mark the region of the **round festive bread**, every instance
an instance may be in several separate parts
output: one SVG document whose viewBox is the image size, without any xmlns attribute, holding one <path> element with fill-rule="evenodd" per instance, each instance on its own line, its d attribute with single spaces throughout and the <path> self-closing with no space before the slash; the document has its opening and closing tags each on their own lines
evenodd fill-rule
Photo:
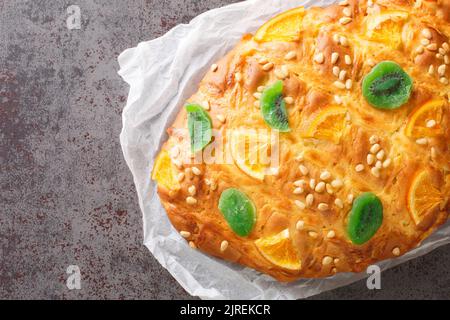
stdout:
<svg viewBox="0 0 450 320">
<path fill-rule="evenodd" d="M 168 137 L 155 161 L 152 177 L 157 183 L 160 199 L 173 225 L 194 250 L 200 250 L 213 256 L 258 270 L 281 281 L 332 276 L 339 272 L 359 272 L 380 261 L 401 256 L 418 245 L 448 219 L 450 188 L 450 0 L 424 1 L 395 0 L 371 1 L 346 0 L 325 8 L 296 8 L 272 18 L 253 35 L 245 35 L 239 44 L 221 60 L 211 66 L 192 97 L 187 100 L 168 132 Z"/>
</svg>

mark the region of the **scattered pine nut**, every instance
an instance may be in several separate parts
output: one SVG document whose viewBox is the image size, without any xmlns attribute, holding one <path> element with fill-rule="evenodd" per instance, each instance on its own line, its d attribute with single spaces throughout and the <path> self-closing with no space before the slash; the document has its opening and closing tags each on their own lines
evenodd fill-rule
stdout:
<svg viewBox="0 0 450 320">
<path fill-rule="evenodd" d="M 376 167 L 373 167 L 371 170 L 372 175 L 378 178 L 379 176 L 380 178 L 380 168 Z"/>
<path fill-rule="evenodd" d="M 369 141 L 371 145 L 375 144 L 379 142 L 379 140 L 378 136 L 374 135 L 372 135 L 369 139 Z"/>
<path fill-rule="evenodd" d="M 308 235 L 313 238 L 317 238 L 318 237 L 318 233 L 314 231 L 310 231 L 309 230 Z"/>
<path fill-rule="evenodd" d="M 316 192 L 321 193 L 325 190 L 326 184 L 325 186 L 325 182 L 322 181 L 320 182 L 316 185 L 315 190 Z"/>
<path fill-rule="evenodd" d="M 304 175 L 308 175 L 309 171 L 308 168 L 303 165 L 301 165 L 299 166 L 300 172 Z"/>
<path fill-rule="evenodd" d="M 198 176 L 199 175 L 201 174 L 200 168 L 199 170 L 197 167 L 192 167 L 191 169 L 193 174 Z"/>
<path fill-rule="evenodd" d="M 426 145 L 428 142 L 427 138 L 420 138 L 416 140 L 416 143 L 419 145 Z"/>
<path fill-rule="evenodd" d="M 295 200 L 294 202 L 299 208 L 303 210 L 304 208 L 305 210 L 306 206 L 303 202 L 299 200 Z"/>
<path fill-rule="evenodd" d="M 330 172 L 327 171 L 323 171 L 320 175 L 320 179 L 324 181 L 328 181 L 331 177 L 331 176 Z"/>
<path fill-rule="evenodd" d="M 211 70 L 212 72 L 216 72 L 218 69 L 218 65 L 216 64 L 212 64 L 211 66 Z"/>
<path fill-rule="evenodd" d="M 345 89 L 346 87 L 346 86 L 343 82 L 339 81 L 335 81 L 333 84 L 339 89 Z"/>
<path fill-rule="evenodd" d="M 297 57 L 297 53 L 295 51 L 291 51 L 289 52 L 285 55 L 285 59 L 288 60 L 292 60 L 296 58 Z"/>
<path fill-rule="evenodd" d="M 350 56 L 349 55 L 345 55 L 345 62 L 347 65 L 351 65 L 352 64 L 352 60 Z"/>
<path fill-rule="evenodd" d="M 226 119 L 224 118 L 226 117 L 220 114 L 219 113 L 216 117 L 219 122 L 224 123 L 225 123 Z"/>
<path fill-rule="evenodd" d="M 188 204 L 192 205 L 197 203 L 197 201 L 194 197 L 190 197 L 190 196 L 186 198 L 186 200 L 187 204 Z"/>
<path fill-rule="evenodd" d="M 316 54 L 314 58 L 314 61 L 319 64 L 323 64 L 325 60 L 324 54 L 320 52 L 321 53 Z"/>
<path fill-rule="evenodd" d="M 337 198 L 336 198 L 334 202 L 336 206 L 340 208 L 341 210 L 344 206 L 343 201 L 341 199 Z"/>
<path fill-rule="evenodd" d="M 330 238 L 334 238 L 336 234 L 335 235 L 335 231 L 331 230 L 327 233 L 327 238 L 332 239 Z"/>
<path fill-rule="evenodd" d="M 428 120 L 426 124 L 427 129 L 428 128 L 432 128 L 435 127 L 437 123 L 436 122 L 435 120 L 431 119 L 432 120 Z"/>
<path fill-rule="evenodd" d="M 431 40 L 432 38 L 432 34 L 430 30 L 431 29 L 426 28 L 424 29 L 423 29 L 421 33 L 422 33 L 422 37 L 423 35 L 426 39 Z"/>
<path fill-rule="evenodd" d="M 264 71 L 270 71 L 274 66 L 275 65 L 271 62 L 264 64 L 262 68 Z"/>
<path fill-rule="evenodd" d="M 343 184 L 342 180 L 338 179 L 336 179 L 331 182 L 332 187 L 338 189 L 342 187 L 343 185 Z"/>
<path fill-rule="evenodd" d="M 285 97 L 284 99 L 287 104 L 293 104 L 294 102 L 294 98 L 290 97 Z"/>
<path fill-rule="evenodd" d="M 187 231 L 180 231 L 180 235 L 184 238 L 189 238 L 191 235 L 191 233 Z"/>
<path fill-rule="evenodd" d="M 354 199 L 354 195 L 353 194 L 349 194 L 347 197 L 347 202 L 350 204 L 352 204 Z"/>
<path fill-rule="evenodd" d="M 339 58 L 339 53 L 335 52 L 333 52 L 331 56 L 331 63 L 333 64 L 337 63 L 337 62 Z"/>
<path fill-rule="evenodd" d="M 296 226 L 296 230 L 302 230 L 304 227 L 304 223 L 305 225 L 304 221 L 300 220 L 298 222 L 297 220 Z"/>
<path fill-rule="evenodd" d="M 371 146 L 373 147 L 370 148 L 370 152 L 373 154 L 376 154 L 381 148 L 381 146 L 377 143 Z"/>
<path fill-rule="evenodd" d="M 375 163 L 375 156 L 372 154 L 368 154 L 367 157 L 367 164 L 370 165 L 371 165 Z"/>
<path fill-rule="evenodd" d="M 399 256 L 400 254 L 400 249 L 397 247 L 396 247 L 392 250 L 392 254 L 395 256 Z"/>
<path fill-rule="evenodd" d="M 305 199 L 306 200 L 306 204 L 308 208 L 309 207 L 313 204 L 314 200 L 314 196 L 312 194 L 308 194 Z"/>
<path fill-rule="evenodd" d="M 339 23 L 343 25 L 345 25 L 351 22 L 352 22 L 352 18 L 348 17 L 343 17 L 339 19 Z"/>
<path fill-rule="evenodd" d="M 229 245 L 228 241 L 224 240 L 221 243 L 220 247 L 220 251 L 223 252 L 227 249 Z"/>
<path fill-rule="evenodd" d="M 333 258 L 329 256 L 325 256 L 322 261 L 323 266 L 324 265 L 328 265 L 332 263 L 333 262 Z"/>
<path fill-rule="evenodd" d="M 294 189 L 293 193 L 296 194 L 301 194 L 305 191 L 304 190 L 302 187 L 298 187 Z"/>
</svg>

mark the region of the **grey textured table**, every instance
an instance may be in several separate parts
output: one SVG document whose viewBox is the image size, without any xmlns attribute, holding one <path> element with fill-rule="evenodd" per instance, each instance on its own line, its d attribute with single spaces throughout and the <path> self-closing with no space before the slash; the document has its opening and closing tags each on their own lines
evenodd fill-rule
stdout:
<svg viewBox="0 0 450 320">
<path fill-rule="evenodd" d="M 0 133 L 1 140 L 0 175 L 1 194 L 0 237 L 0 298 L 91 299 L 97 298 L 158 299 L 191 298 L 159 264 L 142 244 L 142 222 L 131 175 L 123 160 L 118 138 L 121 128 L 121 113 L 129 89 L 117 74 L 118 66 L 116 59 L 119 53 L 139 42 L 160 36 L 178 23 L 186 23 L 200 13 L 235 1 L 227 0 L 184 1 L 180 0 L 100 0 L 48 1 L 2 0 L 0 4 Z M 450 246 L 445 246 L 428 255 L 383 273 L 382 290 L 368 291 L 364 281 L 314 297 L 330 299 L 393 298 L 450 298 Z M 68 265 L 79 265 L 82 276 L 82 290 L 70 290 L 65 286 Z M 82 26 L 80 30 L 69 30 L 66 25 L 67 8 L 74 4 L 81 8 Z"/>
</svg>

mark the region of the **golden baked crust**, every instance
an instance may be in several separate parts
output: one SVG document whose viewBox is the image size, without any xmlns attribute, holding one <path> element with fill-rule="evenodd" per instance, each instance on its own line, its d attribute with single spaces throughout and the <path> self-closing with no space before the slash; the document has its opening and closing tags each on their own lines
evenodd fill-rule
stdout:
<svg viewBox="0 0 450 320">
<path fill-rule="evenodd" d="M 257 99 L 254 94 L 259 86 L 274 82 L 277 78 L 276 71 L 287 65 L 289 73 L 284 79 L 284 95 L 294 98 L 294 103 L 287 105 L 291 132 L 280 134 L 280 167 L 277 176 L 266 176 L 262 182 L 249 176 L 233 164 L 186 164 L 177 158 L 181 150 L 190 151 L 189 138 L 175 130 L 187 128 L 187 114 L 183 107 L 169 131 L 169 137 L 162 149 L 168 151 L 177 167 L 181 186 L 180 190 L 168 190 L 160 185 L 158 189 L 161 200 L 173 225 L 189 241 L 190 245 L 214 256 L 244 265 L 268 274 L 281 281 L 329 276 L 337 272 L 360 272 L 373 263 L 400 255 L 415 247 L 447 220 L 450 210 L 448 200 L 450 193 L 450 85 L 444 80 L 450 78 L 450 65 L 438 76 L 437 67 L 448 62 L 445 52 L 439 57 L 439 49 L 450 41 L 450 0 L 426 1 L 388 0 L 368 2 L 355 0 L 346 5 L 335 5 L 325 8 L 313 8 L 306 10 L 298 40 L 290 42 L 257 42 L 252 35 L 246 35 L 238 45 L 214 66 L 200 83 L 198 91 L 188 101 L 206 105 L 215 128 L 225 135 L 227 130 L 243 127 L 268 129 L 259 109 L 253 105 Z M 364 99 L 361 88 L 362 79 L 376 63 L 386 60 L 396 61 L 412 77 L 414 84 L 412 96 L 407 104 L 398 109 L 385 111 L 371 107 Z M 384 211 L 384 219 L 381 227 L 369 241 L 362 245 L 353 245 L 346 233 L 346 219 L 352 205 L 347 200 L 350 194 L 355 197 L 365 191 L 371 191 L 381 199 Z M 218 209 L 218 202 L 222 191 L 231 187 L 239 188 L 253 200 L 257 209 L 257 222 L 249 237 L 240 237 L 231 230 Z M 417 172 L 424 168 L 432 172 L 432 179 L 439 187 L 444 199 L 442 205 L 417 226 L 407 208 L 407 193 Z M 405 125 L 412 111 L 429 101 L 440 97 L 446 101 L 441 123 L 442 134 L 428 138 L 426 145 L 404 134 Z M 331 105 L 347 108 L 348 117 L 340 143 L 302 137 L 305 124 L 319 111 Z M 268 261 L 255 246 L 255 240 L 278 233 L 287 228 L 290 232 L 290 237 L 303 266 L 297 271 L 287 270 Z M 310 191 L 303 194 L 293 194 L 294 181 L 304 178 L 299 169 L 298 154 L 303 154 L 302 164 L 309 169 L 308 179 L 320 180 L 319 175 L 325 170 L 329 171 L 334 179 L 341 179 L 344 183 L 343 187 L 330 193 Z M 405 12 L 407 16 L 402 22 L 399 37 L 375 38 L 370 35 L 371 25 L 395 11 Z M 373 175 L 365 160 L 371 149 L 370 138 L 373 134 L 379 138 L 379 143 L 392 163 L 381 170 L 379 176 Z M 336 66 L 346 71 L 346 78 L 352 81 L 347 89 L 338 88 L 334 83 L 338 80 L 332 69 Z M 315 195 L 314 205 L 302 210 L 295 204 L 295 200 L 303 201 L 308 192 Z M 421 48 L 428 45 L 421 35 L 425 27 L 432 32 L 430 44 L 436 43 L 437 47 Z M 351 22 L 342 24 L 343 8 L 351 9 Z M 261 58 L 275 65 L 268 71 L 263 70 Z M 317 203 L 326 203 L 329 209 L 322 211 L 317 208 Z M 285 55 L 294 51 L 297 58 L 287 60 Z M 334 204 L 336 198 L 343 200 L 343 209 Z M 364 164 L 365 169 L 359 173 L 354 169 L 359 164 Z M 323 257 L 332 257 L 332 262 L 323 264 Z M 323 62 L 314 61 L 318 54 L 323 54 Z M 299 220 L 304 221 L 304 228 L 295 228 Z M 332 53 L 337 53 L 340 58 L 332 63 Z M 188 196 L 194 198 L 197 203 L 187 203 Z M 429 74 L 430 64 L 435 66 L 434 72 Z M 228 245 L 225 251 L 222 244 L 225 239 Z"/>
</svg>

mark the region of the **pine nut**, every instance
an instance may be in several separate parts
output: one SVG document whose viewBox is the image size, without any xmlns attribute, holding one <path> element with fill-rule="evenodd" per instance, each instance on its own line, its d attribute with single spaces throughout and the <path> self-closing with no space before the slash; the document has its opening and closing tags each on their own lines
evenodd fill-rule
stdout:
<svg viewBox="0 0 450 320">
<path fill-rule="evenodd" d="M 228 241 L 224 240 L 221 243 L 220 247 L 220 251 L 223 252 L 227 249 L 229 245 Z"/>
<path fill-rule="evenodd" d="M 379 140 L 378 136 L 374 135 L 372 135 L 369 139 L 369 141 L 371 145 L 375 144 L 379 142 Z"/>
<path fill-rule="evenodd" d="M 400 249 L 397 247 L 396 247 L 392 250 L 392 254 L 395 256 L 399 256 L 400 254 Z"/>
<path fill-rule="evenodd" d="M 315 191 L 319 193 L 321 193 L 325 190 L 325 186 L 326 186 L 324 182 L 322 181 L 320 182 L 319 182 L 315 188 Z"/>
<path fill-rule="evenodd" d="M 304 175 L 308 175 L 309 171 L 309 169 L 303 165 L 301 165 L 299 166 L 300 172 Z"/>
<path fill-rule="evenodd" d="M 428 142 L 427 138 L 419 138 L 421 139 L 417 139 L 416 142 L 418 145 L 426 145 Z"/>
<path fill-rule="evenodd" d="M 339 53 L 335 52 L 333 52 L 331 56 L 331 63 L 333 64 L 337 63 L 337 62 L 339 58 Z"/>
<path fill-rule="evenodd" d="M 297 57 L 297 53 L 295 51 L 291 51 L 289 52 L 285 55 L 285 59 L 288 60 L 292 60 L 296 58 Z"/>
<path fill-rule="evenodd" d="M 191 233 L 187 231 L 180 231 L 180 235 L 184 238 L 189 238 L 191 235 Z"/>
<path fill-rule="evenodd" d="M 334 238 L 336 234 L 335 235 L 335 231 L 331 230 L 327 233 L 327 238 L 332 239 L 330 238 Z"/>
<path fill-rule="evenodd" d="M 427 39 L 431 40 L 432 38 L 432 34 L 430 30 L 431 29 L 426 28 L 422 30 L 422 35 Z"/>
<path fill-rule="evenodd" d="M 328 265 L 332 263 L 333 262 L 333 258 L 328 256 L 325 256 L 322 261 L 323 266 L 324 265 Z"/>
<path fill-rule="evenodd" d="M 187 197 L 186 200 L 187 203 L 191 205 L 196 204 L 197 202 L 197 200 L 195 198 L 191 197 Z"/>
<path fill-rule="evenodd" d="M 371 146 L 373 147 L 370 148 L 370 152 L 373 154 L 376 154 L 381 148 L 381 146 L 377 143 Z"/>
<path fill-rule="evenodd" d="M 323 64 L 325 60 L 324 54 L 320 52 L 321 53 L 316 54 L 314 58 L 314 61 L 319 64 Z"/>
<path fill-rule="evenodd" d="M 320 175 L 320 179 L 326 181 L 330 179 L 331 177 L 331 176 L 330 172 L 326 171 L 323 171 Z"/>
<path fill-rule="evenodd" d="M 211 66 L 211 70 L 212 72 L 216 72 L 218 69 L 218 65 L 216 64 L 212 64 Z"/>
<path fill-rule="evenodd" d="M 262 68 L 264 71 L 270 71 L 274 66 L 274 64 L 270 62 L 265 64 L 264 64 Z"/>
<path fill-rule="evenodd" d="M 348 17 L 343 17 L 339 19 L 339 23 L 343 25 L 345 25 L 351 22 L 352 22 L 352 18 Z"/>
<path fill-rule="evenodd" d="M 342 200 L 338 198 L 336 198 L 334 202 L 336 206 L 342 209 L 344 206 L 344 204 Z"/>
<path fill-rule="evenodd" d="M 305 224 L 304 221 L 300 220 L 296 223 L 296 228 L 297 230 L 301 230 L 303 229 Z"/>
<path fill-rule="evenodd" d="M 188 189 L 188 193 L 193 196 L 196 194 L 196 187 L 193 185 L 191 185 Z"/>
<path fill-rule="evenodd" d="M 314 196 L 312 194 L 308 194 L 305 199 L 306 201 L 306 206 L 309 207 L 313 204 L 314 200 Z"/>
<path fill-rule="evenodd" d="M 303 210 L 304 208 L 305 210 L 306 206 L 303 202 L 299 200 L 295 200 L 294 202 L 299 208 Z"/>
<path fill-rule="evenodd" d="M 343 184 L 342 180 L 338 179 L 336 179 L 331 182 L 332 187 L 338 189 L 342 187 L 343 185 Z"/>
</svg>

